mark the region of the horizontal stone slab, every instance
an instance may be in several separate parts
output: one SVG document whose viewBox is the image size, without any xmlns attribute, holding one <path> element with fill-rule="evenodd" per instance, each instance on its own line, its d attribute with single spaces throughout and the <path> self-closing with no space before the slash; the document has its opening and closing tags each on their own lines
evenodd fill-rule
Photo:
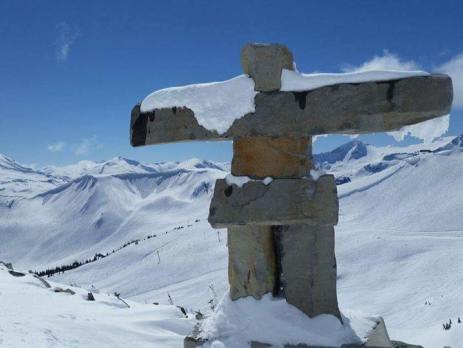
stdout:
<svg viewBox="0 0 463 348">
<path fill-rule="evenodd" d="M 334 176 L 330 175 L 323 175 L 316 181 L 310 178 L 288 179 L 275 179 L 267 185 L 261 181 L 249 181 L 241 187 L 234 184 L 229 185 L 225 179 L 217 179 L 209 213 L 209 223 L 215 228 L 245 225 L 281 225 L 302 224 L 335 225 L 338 221 L 338 199 Z"/>
<path fill-rule="evenodd" d="M 398 130 L 404 126 L 418 123 L 449 113 L 453 97 L 452 81 L 447 75 L 433 74 L 435 75 L 410 77 L 396 80 L 338 84 L 301 92 L 260 92 L 255 95 L 255 111 L 235 120 L 228 130 L 222 134 L 209 130 L 198 124 L 193 111 L 185 107 L 178 107 L 158 109 L 141 114 L 139 104 L 132 109 L 131 129 L 131 145 L 137 146 L 170 142 L 200 140 L 221 140 L 247 136 L 289 136 L 300 137 L 332 133 L 349 134 L 357 134 Z"/>
</svg>

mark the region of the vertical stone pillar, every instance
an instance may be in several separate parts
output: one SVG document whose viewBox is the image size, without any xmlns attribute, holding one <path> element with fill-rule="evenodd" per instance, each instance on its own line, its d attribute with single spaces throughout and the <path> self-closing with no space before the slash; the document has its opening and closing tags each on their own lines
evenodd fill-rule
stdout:
<svg viewBox="0 0 463 348">
<path fill-rule="evenodd" d="M 272 229 L 268 226 L 243 226 L 241 227 L 232 227 L 228 228 L 228 236 L 229 268 L 228 272 L 230 287 L 230 297 L 234 300 L 242 297 L 251 296 L 259 300 L 264 294 L 273 292 L 277 275 L 276 260 L 274 250 L 275 248 Z"/>
<path fill-rule="evenodd" d="M 243 297 L 250 296 L 259 299 L 267 292 L 278 293 L 280 285 L 280 261 L 277 257 L 277 251 L 279 247 L 275 238 L 275 226 L 260 226 L 244 225 L 246 226 L 232 227 L 228 228 L 229 268 L 230 295 L 233 300 Z M 248 176 L 255 179 L 263 179 L 267 177 L 278 178 L 291 178 L 300 177 L 307 173 L 311 165 L 311 138 L 305 138 L 295 139 L 283 137 L 243 137 L 235 140 L 233 146 L 233 157 L 231 169 L 232 174 L 236 176 Z"/>
<path fill-rule="evenodd" d="M 335 251 L 334 226 L 307 225 L 300 224 L 298 225 L 282 226 L 274 232 L 280 248 L 279 255 L 279 261 L 281 265 L 281 285 L 287 302 L 293 305 L 311 317 L 321 314 L 331 314 L 341 318 L 338 306 L 336 285 L 337 273 Z"/>
<path fill-rule="evenodd" d="M 233 227 L 228 229 L 230 294 L 232 299 L 249 296 L 259 299 L 266 293 L 272 292 L 278 296 L 284 296 L 288 302 L 310 316 L 321 314 L 332 314 L 340 318 L 337 299 L 336 284 L 337 271 L 334 250 L 334 226 L 326 226 L 298 224 L 287 226 L 253 226 Z M 275 179 L 298 178 L 308 175 L 312 167 L 311 138 L 267 137 L 256 136 L 235 139 L 233 146 L 232 174 L 236 176 L 247 176 L 257 179 L 271 177 Z"/>
<path fill-rule="evenodd" d="M 336 261 L 334 251 L 334 226 L 307 225 L 299 224 L 287 226 L 251 226 L 228 228 L 229 248 L 229 270 L 230 294 L 232 299 L 248 296 L 259 298 L 266 293 L 271 292 L 276 296 L 285 296 L 287 302 L 295 306 L 309 316 L 321 314 L 332 314 L 341 319 L 338 307 L 336 288 Z M 270 177 L 275 179 L 300 178 L 308 175 L 313 166 L 312 159 L 311 137 L 302 138 L 286 137 L 271 137 L 255 136 L 234 138 L 231 172 L 236 176 L 248 176 L 255 179 Z M 252 77 L 257 91 L 266 92 L 277 90 L 281 87 L 281 77 L 282 69 L 293 69 L 293 55 L 286 47 L 278 45 L 247 44 L 241 52 L 241 62 L 244 72 Z"/>
</svg>

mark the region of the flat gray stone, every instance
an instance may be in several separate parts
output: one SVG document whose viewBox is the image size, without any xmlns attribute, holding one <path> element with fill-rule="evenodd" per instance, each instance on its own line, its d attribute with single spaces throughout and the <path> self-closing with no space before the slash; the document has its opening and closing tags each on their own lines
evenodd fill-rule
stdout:
<svg viewBox="0 0 463 348">
<path fill-rule="evenodd" d="M 267 293 L 272 293 L 274 289 L 277 274 L 273 233 L 270 226 L 241 226 L 228 228 L 229 273 L 230 294 L 231 300 L 249 296 L 259 299 Z"/>
<path fill-rule="evenodd" d="M 270 184 L 266 185 L 261 181 L 251 181 L 240 187 L 234 184 L 228 185 L 225 179 L 218 179 L 216 183 L 209 213 L 209 223 L 215 228 L 245 225 L 287 225 L 304 223 L 308 224 L 331 225 L 337 224 L 338 218 L 338 204 L 337 191 L 334 176 L 330 175 L 323 175 L 316 181 L 308 178 L 290 179 L 274 179 Z"/>
<path fill-rule="evenodd" d="M 234 121 L 226 135 L 232 137 L 248 134 L 272 136 L 295 136 L 338 133 L 347 134 L 356 134 L 397 130 L 404 126 L 418 123 L 449 113 L 453 95 L 451 79 L 445 75 L 431 75 L 381 82 L 369 82 L 357 84 L 342 84 L 324 87 L 306 92 L 292 92 L 260 93 L 256 95 L 255 100 L 256 108 L 254 112 Z"/>
<path fill-rule="evenodd" d="M 293 70 L 293 56 L 291 52 L 286 46 L 279 44 L 270 44 L 248 43 L 242 48 L 240 57 L 241 65 L 245 74 L 251 75 L 255 83 L 255 91 L 275 91 L 281 89 L 281 77 L 282 69 Z"/>
<path fill-rule="evenodd" d="M 286 136 L 301 137 L 332 133 L 349 134 L 358 134 L 399 130 L 402 126 L 410 125 L 448 114 L 452 103 L 453 96 L 452 81 L 447 75 L 434 74 L 427 76 L 412 77 L 396 80 L 327 86 L 305 92 L 260 92 L 255 97 L 255 112 L 247 114 L 236 120 L 226 132 L 222 134 L 206 129 L 198 124 L 193 111 L 185 107 L 179 108 L 156 109 L 148 113 L 141 113 L 138 105 L 132 110 L 131 131 L 131 145 L 136 146 L 181 141 L 230 139 L 247 136 Z"/>
<path fill-rule="evenodd" d="M 198 140 L 198 139 L 205 140 L 216 140 L 220 137 L 217 132 L 208 130 L 202 126 L 198 124 L 193 112 L 190 108 L 182 107 L 166 108 L 158 109 L 145 113 L 140 113 L 140 105 L 138 104 L 133 107 L 131 114 L 131 126 L 130 137 L 131 145 L 135 147 L 150 144 L 157 144 L 165 142 L 174 142 Z"/>
<path fill-rule="evenodd" d="M 335 235 L 333 226 L 307 225 L 299 225 L 281 226 L 277 232 L 277 240 L 280 248 L 281 278 L 281 284 L 286 301 L 311 317 L 321 314 L 331 314 L 341 319 L 338 303 L 336 287 L 337 271 L 335 252 Z"/>
</svg>

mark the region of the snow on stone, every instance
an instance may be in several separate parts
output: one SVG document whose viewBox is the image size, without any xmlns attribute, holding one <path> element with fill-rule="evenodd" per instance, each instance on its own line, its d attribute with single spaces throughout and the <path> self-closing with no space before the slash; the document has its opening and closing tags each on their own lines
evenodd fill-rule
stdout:
<svg viewBox="0 0 463 348">
<path fill-rule="evenodd" d="M 228 185 L 235 185 L 241 188 L 243 185 L 249 182 L 254 181 L 258 181 L 263 183 L 266 185 L 270 184 L 273 180 L 271 177 L 266 177 L 265 179 L 261 180 L 253 179 L 247 176 L 235 176 L 231 174 L 228 174 L 225 178 L 226 181 Z"/>
<path fill-rule="evenodd" d="M 321 169 L 312 169 L 310 170 L 310 174 L 311 178 L 315 181 L 319 181 L 318 180 L 322 175 L 327 174 Z"/>
<path fill-rule="evenodd" d="M 382 70 L 375 70 L 341 73 L 324 73 L 304 74 L 297 71 L 292 71 L 283 69 L 281 78 L 282 84 L 281 91 L 303 91 L 312 90 L 320 87 L 345 83 L 358 83 L 372 81 L 385 81 L 417 76 L 426 76 L 430 74 L 423 71 L 404 71 Z M 447 132 L 449 125 L 449 115 L 444 116 L 413 125 L 404 127 L 397 131 L 387 133 L 395 138 L 395 140 L 402 141 L 408 133 L 409 134 L 429 144 L 432 140 L 441 136 Z"/>
<path fill-rule="evenodd" d="M 141 105 L 141 112 L 147 112 L 157 108 L 188 107 L 193 111 L 199 124 L 210 130 L 214 130 L 221 134 L 227 131 L 235 120 L 255 111 L 254 98 L 257 92 L 253 90 L 255 85 L 252 78 L 246 75 L 241 75 L 225 81 L 197 84 L 163 89 L 153 92 L 144 99 Z M 282 84 L 281 91 L 306 91 L 325 86 L 344 83 L 358 83 L 372 81 L 383 81 L 392 80 L 415 76 L 426 76 L 430 74 L 423 71 L 406 71 L 378 70 L 343 73 L 321 73 L 305 74 L 295 71 L 283 69 L 281 79 Z M 422 134 L 422 127 L 421 130 L 412 131 L 418 135 Z M 412 132 L 410 126 L 407 131 Z"/>
<path fill-rule="evenodd" d="M 187 107 L 193 111 L 199 124 L 210 130 L 215 130 L 220 133 L 224 133 L 232 124 L 234 120 L 255 111 L 254 97 L 256 93 L 254 90 L 254 81 L 246 75 L 240 75 L 229 80 L 218 82 L 196 84 L 179 87 L 168 88 L 156 91 L 147 96 L 143 101 L 141 105 L 141 111 L 144 112 L 150 111 L 156 108 Z"/>
<path fill-rule="evenodd" d="M 412 136 L 422 140 L 427 144 L 431 143 L 434 139 L 438 138 L 443 135 L 448 131 L 450 119 L 450 115 L 446 115 L 441 117 L 436 118 L 410 126 L 403 126 L 400 130 L 386 133 L 390 135 L 397 141 L 402 141 L 408 134 Z"/>
<path fill-rule="evenodd" d="M 306 74 L 291 70 L 283 69 L 281 80 L 281 91 L 307 91 L 326 86 L 345 83 L 357 83 L 373 81 L 385 81 L 417 76 L 428 76 L 429 73 L 422 71 L 400 71 L 378 70 L 343 73 L 320 73 Z"/>
<path fill-rule="evenodd" d="M 311 319 L 295 307 L 287 303 L 285 299 L 274 298 L 269 294 L 265 295 L 260 301 L 250 297 L 243 298 L 232 302 L 227 292 L 216 310 L 205 322 L 202 327 L 204 331 L 203 335 L 210 341 L 204 347 L 217 347 L 238 348 L 245 347 L 252 341 L 267 343 L 280 348 L 285 344 L 291 344 L 296 345 L 302 343 L 319 346 L 338 346 L 349 343 L 363 343 L 364 339 L 376 324 L 375 318 L 350 318 L 344 317 L 344 326 L 335 316 L 322 314 Z"/>
</svg>

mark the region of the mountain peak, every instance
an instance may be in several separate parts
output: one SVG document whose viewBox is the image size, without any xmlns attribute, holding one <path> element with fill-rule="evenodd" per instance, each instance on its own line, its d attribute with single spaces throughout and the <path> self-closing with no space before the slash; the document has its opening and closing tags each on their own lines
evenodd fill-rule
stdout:
<svg viewBox="0 0 463 348">
<path fill-rule="evenodd" d="M 318 154 L 314 154 L 314 161 L 319 164 L 327 163 L 330 164 L 341 161 L 345 161 L 362 158 L 366 156 L 368 152 L 367 144 L 357 139 L 355 139 L 344 144 L 329 152 L 325 152 Z"/>
<path fill-rule="evenodd" d="M 460 135 L 456 137 L 451 141 L 447 144 L 441 147 L 440 147 L 433 152 L 436 152 L 448 150 L 451 150 L 457 148 L 463 148 L 463 134 Z"/>
</svg>

